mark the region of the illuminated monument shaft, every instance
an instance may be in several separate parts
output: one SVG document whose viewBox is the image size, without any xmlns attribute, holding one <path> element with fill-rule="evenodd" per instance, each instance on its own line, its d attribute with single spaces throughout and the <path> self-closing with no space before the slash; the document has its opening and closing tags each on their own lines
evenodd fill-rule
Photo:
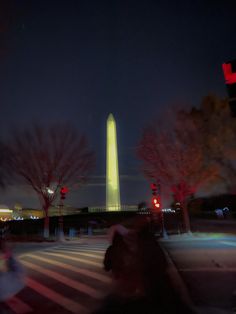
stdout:
<svg viewBox="0 0 236 314">
<path fill-rule="evenodd" d="M 117 146 L 116 127 L 116 123 L 114 118 L 112 114 L 109 114 L 107 121 L 107 140 L 106 171 L 106 210 L 120 210 L 120 193 L 119 180 L 118 159 Z"/>
</svg>

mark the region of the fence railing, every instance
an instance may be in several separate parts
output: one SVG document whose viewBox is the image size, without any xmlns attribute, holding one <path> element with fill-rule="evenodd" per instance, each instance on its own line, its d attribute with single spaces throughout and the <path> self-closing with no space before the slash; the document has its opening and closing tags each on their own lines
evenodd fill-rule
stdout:
<svg viewBox="0 0 236 314">
<path fill-rule="evenodd" d="M 88 208 L 88 212 L 91 213 L 97 212 L 101 212 L 114 211 L 114 212 L 119 211 L 137 211 L 138 209 L 137 205 L 122 205 L 118 208 L 119 207 L 115 207 L 111 209 L 107 209 L 106 206 L 90 207 Z"/>
</svg>

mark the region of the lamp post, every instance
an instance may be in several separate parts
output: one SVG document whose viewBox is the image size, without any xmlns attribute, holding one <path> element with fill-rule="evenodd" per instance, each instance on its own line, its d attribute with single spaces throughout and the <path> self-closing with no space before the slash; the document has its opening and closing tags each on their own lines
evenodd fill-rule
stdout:
<svg viewBox="0 0 236 314">
<path fill-rule="evenodd" d="M 164 214 L 162 210 L 161 193 L 161 185 L 159 181 L 158 180 L 158 184 L 154 183 L 151 184 L 152 194 L 153 195 L 152 200 L 153 211 L 154 217 L 154 222 L 155 220 L 155 219 L 156 214 L 159 218 L 158 219 L 160 225 L 161 231 L 161 237 L 166 238 L 164 239 L 168 238 L 167 231 L 166 233 L 164 218 Z"/>
<path fill-rule="evenodd" d="M 60 209 L 59 218 L 59 236 L 58 234 L 59 241 L 63 241 L 65 240 L 63 226 L 63 215 L 62 211 L 64 206 L 64 201 L 66 193 L 69 191 L 67 187 L 65 186 L 63 187 L 61 187 L 60 192 L 60 196 L 59 211 Z"/>
<path fill-rule="evenodd" d="M 160 201 L 160 210 L 161 226 L 161 236 L 165 239 L 169 238 L 168 237 L 168 236 L 165 226 L 164 213 L 162 209 L 164 208 L 162 208 L 162 204 Z M 161 201 L 161 185 L 159 181 L 158 183 L 158 187 L 160 198 Z"/>
<path fill-rule="evenodd" d="M 58 239 L 59 241 L 63 241 L 65 240 L 63 226 L 63 217 L 62 210 L 64 206 L 63 200 L 60 200 L 59 208 L 59 212 L 58 227 L 59 227 L 58 230 Z"/>
</svg>

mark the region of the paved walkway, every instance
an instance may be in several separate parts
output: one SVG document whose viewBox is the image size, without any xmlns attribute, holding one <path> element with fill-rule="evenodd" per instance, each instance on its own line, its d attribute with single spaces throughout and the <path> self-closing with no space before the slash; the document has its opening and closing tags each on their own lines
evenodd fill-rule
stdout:
<svg viewBox="0 0 236 314">
<path fill-rule="evenodd" d="M 191 234 L 183 233 L 185 234 L 180 234 L 168 235 L 167 238 L 160 238 L 160 241 L 185 241 L 204 240 L 215 240 L 226 237 L 235 238 L 236 241 L 236 234 L 230 233 L 232 234 L 226 233 L 228 234 L 223 233 L 209 232 L 210 233 L 202 232 L 195 232 Z"/>
</svg>

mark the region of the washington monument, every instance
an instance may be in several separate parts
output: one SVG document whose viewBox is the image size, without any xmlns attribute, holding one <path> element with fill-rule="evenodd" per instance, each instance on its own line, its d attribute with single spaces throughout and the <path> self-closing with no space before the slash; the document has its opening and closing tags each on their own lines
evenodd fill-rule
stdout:
<svg viewBox="0 0 236 314">
<path fill-rule="evenodd" d="M 117 144 L 116 127 L 116 123 L 114 118 L 112 114 L 110 113 L 107 120 L 107 130 L 106 163 L 106 210 L 111 211 L 117 211 L 121 209 L 120 204 L 120 195 L 119 176 L 118 159 Z"/>
</svg>

